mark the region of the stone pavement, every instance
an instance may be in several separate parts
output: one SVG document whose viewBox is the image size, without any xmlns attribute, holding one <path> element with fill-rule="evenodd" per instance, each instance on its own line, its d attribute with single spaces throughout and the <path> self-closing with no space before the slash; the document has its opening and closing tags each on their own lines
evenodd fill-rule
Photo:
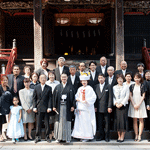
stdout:
<svg viewBox="0 0 150 150">
<path fill-rule="evenodd" d="M 0 150 L 120 150 L 118 149 L 125 150 L 150 150 L 150 142 L 147 142 L 147 140 L 143 140 L 140 142 L 134 142 L 132 138 L 131 140 L 125 140 L 125 142 L 121 143 L 117 143 L 116 140 L 112 140 L 109 142 L 108 143 L 104 141 L 97 142 L 97 141 L 88 142 L 84 143 L 75 141 L 74 143 L 74 141 L 69 144 L 61 143 L 56 143 L 53 141 L 50 143 L 45 142 L 47 141 L 42 141 L 36 144 L 35 145 L 34 141 L 30 141 L 24 142 L 26 141 L 21 141 L 18 143 L 14 144 L 10 141 L 5 142 L 1 143 L 0 144 Z"/>
</svg>

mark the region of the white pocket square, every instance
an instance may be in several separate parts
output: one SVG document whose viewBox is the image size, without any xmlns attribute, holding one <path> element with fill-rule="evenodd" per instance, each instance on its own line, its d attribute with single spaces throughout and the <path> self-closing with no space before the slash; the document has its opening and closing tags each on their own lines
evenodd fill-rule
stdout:
<svg viewBox="0 0 150 150">
<path fill-rule="evenodd" d="M 105 90 L 107 93 L 108 90 L 109 89 Z"/>
</svg>

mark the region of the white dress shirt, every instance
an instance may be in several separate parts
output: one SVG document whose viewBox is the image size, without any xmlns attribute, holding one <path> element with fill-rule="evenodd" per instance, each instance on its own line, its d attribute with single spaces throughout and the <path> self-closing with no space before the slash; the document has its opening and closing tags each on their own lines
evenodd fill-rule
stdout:
<svg viewBox="0 0 150 150">
<path fill-rule="evenodd" d="M 67 83 L 68 82 L 64 83 L 66 84 L 62 83 L 63 87 L 64 89 L 65 87 Z"/>
<path fill-rule="evenodd" d="M 41 83 L 41 88 L 43 92 L 45 85 L 46 84 L 42 85 Z"/>
<path fill-rule="evenodd" d="M 91 73 L 93 80 L 95 79 L 96 70 L 93 72 L 92 70 Z"/>
<path fill-rule="evenodd" d="M 105 66 L 101 66 L 102 73 L 105 74 L 106 64 Z"/>
<path fill-rule="evenodd" d="M 113 82 L 114 75 L 111 77 L 109 75 L 108 80 L 108 81 L 111 86 L 112 80 Z"/>
<path fill-rule="evenodd" d="M 62 67 L 59 66 L 60 76 L 62 74 L 64 66 Z"/>
<path fill-rule="evenodd" d="M 126 70 L 127 69 L 123 70 L 122 71 L 122 72 L 125 78 Z"/>
<path fill-rule="evenodd" d="M 102 93 L 105 83 L 105 82 L 102 84 L 100 84 L 100 90 Z"/>
<path fill-rule="evenodd" d="M 74 76 L 70 75 L 72 84 L 74 85 L 75 79 L 75 74 Z"/>
</svg>

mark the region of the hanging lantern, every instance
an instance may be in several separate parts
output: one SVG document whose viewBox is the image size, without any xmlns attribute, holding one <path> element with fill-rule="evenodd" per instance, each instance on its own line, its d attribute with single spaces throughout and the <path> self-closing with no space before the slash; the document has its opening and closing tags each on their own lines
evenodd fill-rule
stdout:
<svg viewBox="0 0 150 150">
<path fill-rule="evenodd" d="M 96 34 L 96 31 L 95 30 L 93 32 L 95 38 Z"/>
</svg>

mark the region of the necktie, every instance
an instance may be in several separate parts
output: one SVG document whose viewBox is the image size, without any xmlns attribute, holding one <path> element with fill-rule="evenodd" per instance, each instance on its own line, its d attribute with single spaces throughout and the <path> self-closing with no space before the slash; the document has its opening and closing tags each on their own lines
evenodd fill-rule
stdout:
<svg viewBox="0 0 150 150">
<path fill-rule="evenodd" d="M 14 93 L 17 93 L 17 81 L 15 76 L 14 79 Z"/>
</svg>

